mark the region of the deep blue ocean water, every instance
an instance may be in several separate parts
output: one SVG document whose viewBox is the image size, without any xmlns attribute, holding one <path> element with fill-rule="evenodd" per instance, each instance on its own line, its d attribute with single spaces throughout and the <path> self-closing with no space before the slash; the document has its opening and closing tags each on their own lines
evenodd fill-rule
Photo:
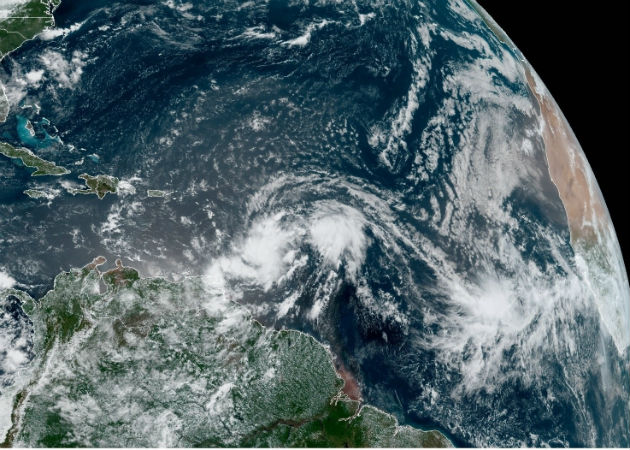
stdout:
<svg viewBox="0 0 630 450">
<path fill-rule="evenodd" d="M 0 133 L 8 143 L 25 146 L 73 171 L 69 176 L 36 178 L 7 158 L 0 159 L 0 264 L 29 292 L 38 297 L 51 288 L 53 277 L 62 270 L 84 265 L 97 255 L 121 259 L 145 275 L 174 278 L 204 273 L 209 266 L 233 259 L 273 242 L 307 258 L 285 277 L 272 279 L 256 265 L 254 277 L 234 272 L 227 282 L 235 298 L 249 305 L 263 324 L 305 330 L 330 345 L 333 352 L 361 381 L 365 401 L 396 415 L 402 423 L 442 430 L 457 445 L 584 445 L 627 446 L 630 442 L 628 351 L 619 355 L 594 309 L 561 303 L 550 312 L 528 298 L 530 278 L 541 286 L 570 278 L 573 256 L 563 207 L 547 171 L 531 96 L 510 62 L 515 54 L 500 42 L 463 2 L 396 2 L 379 5 L 368 2 L 227 2 L 92 1 L 64 0 L 55 14 L 57 28 L 69 30 L 54 39 L 29 41 L 0 64 L 0 80 L 19 101 Z M 468 310 L 457 302 L 456 282 L 488 287 L 485 277 L 513 282 L 515 308 L 533 314 L 517 333 L 501 326 L 466 328 Z M 74 196 L 65 191 L 82 173 L 115 175 L 126 183 L 117 196 Z M 21 192 L 29 188 L 45 189 L 54 199 L 49 202 L 29 198 Z M 46 70 L 41 82 L 21 85 L 15 81 L 36 70 Z M 284 269 L 290 258 L 274 258 L 272 249 L 266 264 Z M 280 302 L 295 295 L 289 314 L 278 314 Z M 166 190 L 167 198 L 147 198 L 146 189 Z M 321 245 L 328 245 L 337 263 L 322 256 Z M 312 307 L 324 297 L 326 306 L 318 316 Z M 314 237 L 313 223 L 328 233 L 318 240 Z M 333 217 L 339 228 L 329 229 L 326 217 Z M 452 348 L 443 336 L 456 334 Z M 26 119 L 34 125 L 35 137 L 26 128 Z M 472 148 L 474 159 L 460 157 Z"/>
</svg>

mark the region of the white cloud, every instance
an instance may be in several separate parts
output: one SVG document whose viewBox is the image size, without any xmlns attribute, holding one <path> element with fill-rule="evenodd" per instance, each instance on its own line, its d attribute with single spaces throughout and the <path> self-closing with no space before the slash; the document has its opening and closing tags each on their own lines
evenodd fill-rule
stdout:
<svg viewBox="0 0 630 450">
<path fill-rule="evenodd" d="M 6 273 L 2 271 L 0 271 L 0 289 L 6 289 L 11 288 L 16 284 L 16 280 Z"/>
<path fill-rule="evenodd" d="M 87 55 L 80 51 L 74 51 L 70 60 L 66 60 L 60 53 L 49 50 L 40 56 L 40 59 L 48 71 L 52 73 L 60 87 L 71 89 L 79 82 L 83 72 L 83 68 L 86 64 Z"/>
<path fill-rule="evenodd" d="M 0 0 L 0 19 L 3 19 L 12 16 L 14 11 L 20 6 L 26 3 L 29 0 Z"/>
<path fill-rule="evenodd" d="M 27 81 L 31 84 L 36 84 L 40 82 L 43 77 L 44 73 L 44 70 L 32 70 L 26 74 Z"/>
<path fill-rule="evenodd" d="M 313 217 L 310 228 L 310 238 L 312 242 L 326 261 L 337 269 L 346 260 L 349 274 L 354 275 L 359 269 L 363 262 L 367 245 L 367 239 L 363 231 L 365 219 L 361 213 L 351 207 L 324 205 Z"/>
<path fill-rule="evenodd" d="M 56 38 L 60 36 L 65 36 L 77 30 L 82 26 L 84 22 L 80 22 L 74 24 L 67 28 L 48 28 L 44 30 L 39 34 L 39 38 L 43 40 L 51 40 Z"/>
<path fill-rule="evenodd" d="M 290 47 L 298 46 L 299 47 L 303 47 L 307 45 L 310 41 L 312 33 L 314 30 L 323 28 L 325 26 L 330 22 L 326 20 L 322 20 L 321 22 L 317 23 L 309 24 L 306 29 L 304 33 L 300 36 L 291 40 L 286 41 L 285 44 Z"/>
</svg>

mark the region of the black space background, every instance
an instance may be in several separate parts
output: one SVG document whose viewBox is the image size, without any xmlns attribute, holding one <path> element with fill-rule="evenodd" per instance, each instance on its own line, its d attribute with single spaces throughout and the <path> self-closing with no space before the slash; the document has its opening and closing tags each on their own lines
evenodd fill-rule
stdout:
<svg viewBox="0 0 630 450">
<path fill-rule="evenodd" d="M 596 176 L 612 218 L 623 253 L 627 272 L 630 265 L 630 226 L 628 209 L 630 205 L 629 113 L 630 103 L 628 86 L 630 79 L 628 68 L 630 15 L 627 1 L 611 2 L 577 2 L 573 0 L 477 0 L 504 30 L 529 61 L 546 85 L 568 120 L 582 147 Z"/>
</svg>

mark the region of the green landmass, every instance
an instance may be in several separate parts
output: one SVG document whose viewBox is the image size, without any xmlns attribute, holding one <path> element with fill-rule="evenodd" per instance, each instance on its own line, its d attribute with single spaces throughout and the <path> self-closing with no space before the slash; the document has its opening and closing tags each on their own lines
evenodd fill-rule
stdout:
<svg viewBox="0 0 630 450">
<path fill-rule="evenodd" d="M 249 447 L 308 447 L 312 448 L 333 447 L 342 448 L 346 447 L 359 448 L 371 447 L 404 448 L 427 447 L 431 448 L 452 447 L 450 443 L 443 435 L 436 431 L 423 431 L 407 426 L 399 426 L 395 417 L 369 405 L 360 407 L 359 402 L 344 397 L 332 402 L 321 416 L 300 424 L 282 423 L 265 430 L 255 432 L 252 436 L 240 441 L 238 446 Z"/>
<path fill-rule="evenodd" d="M 57 196 L 58 191 L 54 189 L 28 189 L 23 191 L 24 194 L 33 199 L 41 199 L 52 200 Z"/>
<path fill-rule="evenodd" d="M 44 191 L 33 189 L 28 189 L 24 191 L 24 195 L 25 194 L 31 198 L 36 199 L 43 198 L 47 198 L 47 193 Z"/>
<path fill-rule="evenodd" d="M 62 0 L 31 0 L 17 6 L 10 14 L 10 18 L 0 19 L 0 59 L 10 52 L 18 48 L 27 40 L 31 39 L 47 27 L 54 26 L 53 11 L 59 4 Z"/>
<path fill-rule="evenodd" d="M 99 199 L 103 199 L 107 193 L 115 194 L 118 190 L 119 179 L 115 177 L 107 175 L 100 175 L 92 176 L 85 173 L 78 176 L 85 181 L 86 188 L 80 189 L 72 189 L 68 191 L 73 194 L 95 194 Z"/>
<path fill-rule="evenodd" d="M 53 11 L 61 2 L 61 0 L 29 0 L 11 10 L 7 18 L 0 18 L 0 61 L 12 51 L 18 48 L 26 41 L 33 38 L 46 28 L 54 25 Z M 9 104 L 3 87 L 0 83 L 0 123 L 5 122 L 9 112 Z"/>
<path fill-rule="evenodd" d="M 164 197 L 168 194 L 164 191 L 160 190 L 149 189 L 148 191 L 147 189 L 147 196 L 150 197 Z"/>
<path fill-rule="evenodd" d="M 4 90 L 4 86 L 0 82 L 0 123 L 4 123 L 6 121 L 10 109 L 8 99 Z"/>
<path fill-rule="evenodd" d="M 143 447 L 292 446 L 351 447 L 384 446 L 391 447 L 450 446 L 450 442 L 437 431 L 425 431 L 399 425 L 391 415 L 349 399 L 342 391 L 344 383 L 335 370 L 329 351 L 312 337 L 297 331 L 272 331 L 252 319 L 245 308 L 227 299 L 218 288 L 205 284 L 200 278 L 189 278 L 180 283 L 140 278 L 135 270 L 125 267 L 118 261 L 112 270 L 102 273 L 97 268 L 106 261 L 101 257 L 83 268 L 60 274 L 55 280 L 53 289 L 37 302 L 16 290 L 0 292 L 0 300 L 11 294 L 21 299 L 23 308 L 32 322 L 35 360 L 29 379 L 13 397 L 12 427 L 6 435 L 4 445 L 35 447 Z"/>
<path fill-rule="evenodd" d="M 60 176 L 70 173 L 70 171 L 64 167 L 58 166 L 53 162 L 42 159 L 37 156 L 30 150 L 26 148 L 16 148 L 4 142 L 0 142 L 0 154 L 15 159 L 19 159 L 26 167 L 35 168 L 36 170 L 32 174 L 32 176 L 42 176 L 47 175 Z"/>
</svg>

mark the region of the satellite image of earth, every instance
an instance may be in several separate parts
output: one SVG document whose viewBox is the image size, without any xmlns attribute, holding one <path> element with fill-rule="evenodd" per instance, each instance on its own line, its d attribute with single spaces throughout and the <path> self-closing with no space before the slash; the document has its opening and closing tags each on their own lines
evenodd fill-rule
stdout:
<svg viewBox="0 0 630 450">
<path fill-rule="evenodd" d="M 630 446 L 630 287 L 615 231 L 591 168 L 565 118 L 532 67 L 498 25 L 472 0 L 0 0 L 0 441 L 6 446 L 48 447 L 331 446 L 439 447 L 446 446 Z"/>
</svg>

